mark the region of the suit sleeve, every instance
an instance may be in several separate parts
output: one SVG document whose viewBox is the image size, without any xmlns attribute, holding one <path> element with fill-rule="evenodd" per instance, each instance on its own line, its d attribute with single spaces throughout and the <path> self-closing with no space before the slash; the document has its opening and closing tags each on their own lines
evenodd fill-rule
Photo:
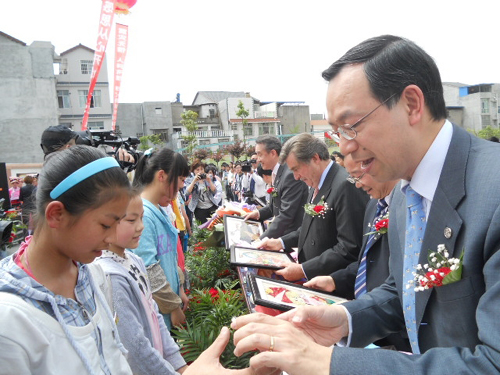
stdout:
<svg viewBox="0 0 500 375">
<path fill-rule="evenodd" d="M 336 217 L 337 244 L 331 248 L 326 250 L 320 255 L 303 263 L 303 268 L 306 275 L 309 279 L 316 276 L 329 274 L 337 270 L 342 269 L 358 259 L 359 253 L 362 245 L 363 227 L 363 221 L 366 204 L 369 196 L 345 180 L 337 191 L 332 192 L 334 195 L 334 200 L 333 207 Z"/>
<path fill-rule="evenodd" d="M 335 295 L 351 300 L 354 299 L 354 287 L 359 263 L 356 261 L 348 265 L 346 268 L 336 271 L 330 275 L 333 279 L 335 283 Z"/>
<path fill-rule="evenodd" d="M 303 216 L 303 208 L 305 197 L 307 193 L 307 186 L 303 181 L 295 180 L 292 173 L 288 173 L 284 176 L 284 180 L 281 186 L 281 202 L 278 214 L 261 237 L 278 238 L 284 233 L 286 229 L 292 226 L 297 215 L 301 217 Z M 263 209 L 264 211 L 267 207 L 271 212 L 272 217 L 272 211 L 269 205 Z"/>
<path fill-rule="evenodd" d="M 294 231 L 282 236 L 281 238 L 285 246 L 285 250 L 286 252 L 290 252 L 292 251 L 292 247 L 297 247 L 298 245 L 301 227 L 298 228 L 298 229 Z"/>
</svg>

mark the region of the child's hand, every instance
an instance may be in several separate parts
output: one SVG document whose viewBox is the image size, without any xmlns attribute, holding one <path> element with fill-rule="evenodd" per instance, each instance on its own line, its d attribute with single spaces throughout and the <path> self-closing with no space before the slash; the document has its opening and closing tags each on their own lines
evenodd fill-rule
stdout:
<svg viewBox="0 0 500 375">
<path fill-rule="evenodd" d="M 178 326 L 182 325 L 185 321 L 185 317 L 184 313 L 179 306 L 178 308 L 173 311 L 172 310 L 171 317 L 172 326 Z"/>
</svg>

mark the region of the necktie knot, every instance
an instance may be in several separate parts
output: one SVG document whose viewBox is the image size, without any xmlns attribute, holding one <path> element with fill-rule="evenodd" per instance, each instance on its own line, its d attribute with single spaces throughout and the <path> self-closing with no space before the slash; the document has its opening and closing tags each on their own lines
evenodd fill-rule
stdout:
<svg viewBox="0 0 500 375">
<path fill-rule="evenodd" d="M 411 187 L 409 184 L 405 192 L 407 205 L 409 209 L 410 208 L 422 204 L 422 196 L 415 191 Z"/>
</svg>

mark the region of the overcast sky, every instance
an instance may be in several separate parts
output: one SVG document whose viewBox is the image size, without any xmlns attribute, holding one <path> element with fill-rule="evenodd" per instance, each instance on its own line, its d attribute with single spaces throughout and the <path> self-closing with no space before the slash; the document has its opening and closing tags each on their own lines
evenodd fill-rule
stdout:
<svg viewBox="0 0 500 375">
<path fill-rule="evenodd" d="M 184 104 L 191 104 L 197 91 L 245 91 L 261 101 L 303 101 L 310 106 L 311 113 L 326 113 L 325 104 L 326 84 L 321 77 L 321 72 L 348 49 L 366 38 L 388 33 L 407 37 L 421 46 L 436 60 L 444 81 L 460 82 L 468 84 L 487 83 L 500 83 L 500 1 L 496 0 L 470 2 L 443 0 L 396 1 L 276 0 L 138 0 L 130 15 L 115 17 L 115 21 L 129 25 L 130 38 L 119 102 L 174 101 L 178 92 Z M 35 41 L 50 41 L 60 53 L 81 43 L 95 50 L 101 0 L 9 0 L 2 2 L 0 13 L 0 31 L 29 44 Z M 108 71 L 112 78 L 113 38 L 108 45 Z"/>
</svg>

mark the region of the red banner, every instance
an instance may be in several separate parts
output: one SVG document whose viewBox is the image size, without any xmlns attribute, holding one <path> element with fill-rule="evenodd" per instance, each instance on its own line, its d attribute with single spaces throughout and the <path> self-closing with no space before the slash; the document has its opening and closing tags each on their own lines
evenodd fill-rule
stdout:
<svg viewBox="0 0 500 375">
<path fill-rule="evenodd" d="M 114 76 L 114 91 L 112 125 L 112 130 L 115 130 L 116 126 L 116 122 L 119 99 L 119 94 L 120 90 L 123 71 L 127 50 L 128 40 L 128 26 L 116 23 L 115 48 L 115 53 Z"/>
<path fill-rule="evenodd" d="M 87 130 L 87 125 L 92 96 L 95 86 L 104 58 L 108 40 L 113 22 L 114 12 L 116 0 L 103 0 L 102 5 L 98 33 L 97 46 L 94 54 L 94 58 L 86 105 L 84 116 L 82 122 L 82 130 Z"/>
</svg>

